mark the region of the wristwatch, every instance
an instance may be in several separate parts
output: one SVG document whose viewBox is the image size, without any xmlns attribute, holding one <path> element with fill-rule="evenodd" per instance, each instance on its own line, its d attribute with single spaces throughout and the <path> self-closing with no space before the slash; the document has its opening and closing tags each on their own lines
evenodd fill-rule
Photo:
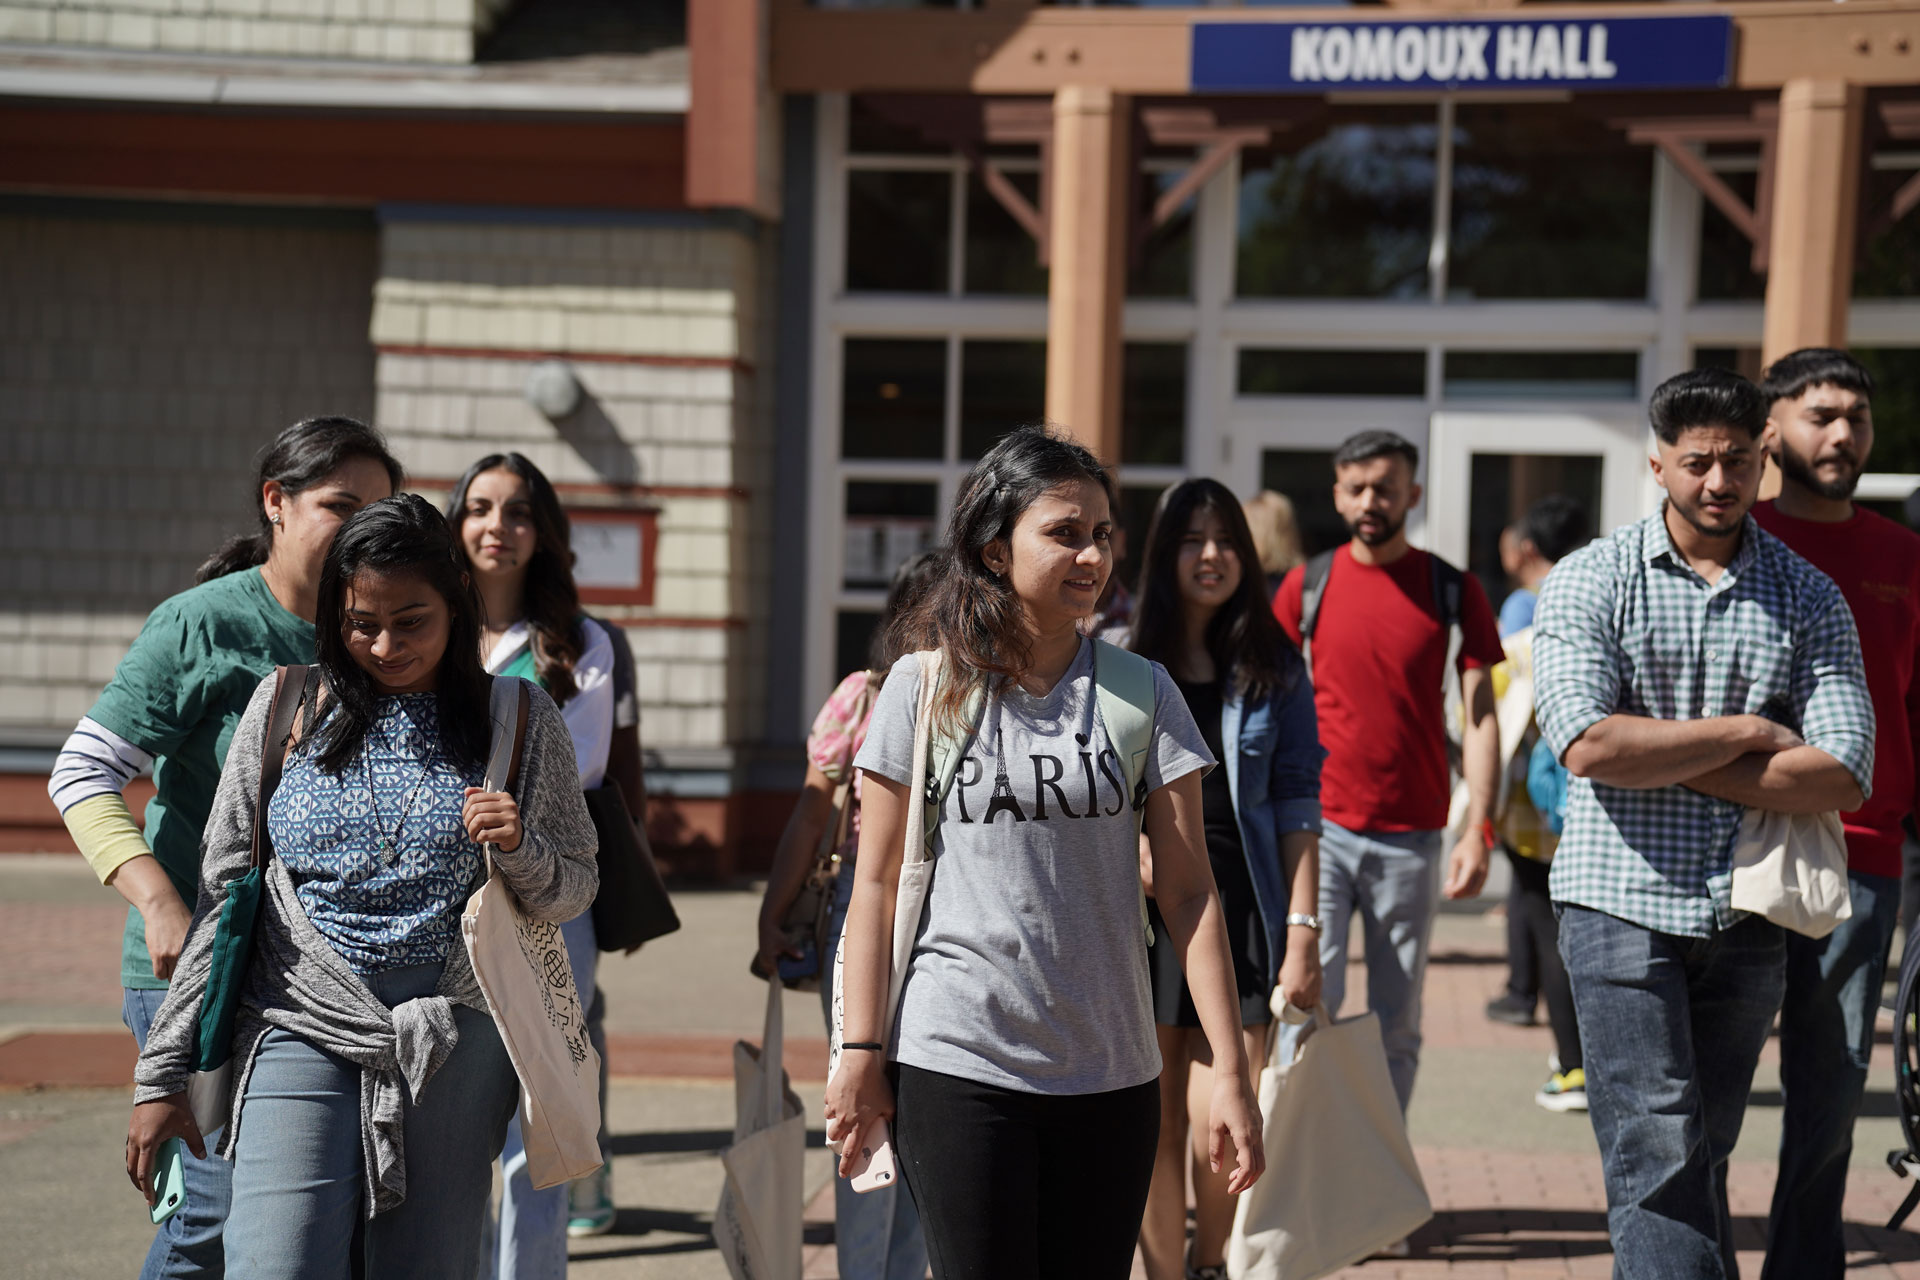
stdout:
<svg viewBox="0 0 1920 1280">
<path fill-rule="evenodd" d="M 1316 932 L 1322 931 L 1322 920 L 1318 915 L 1295 912 L 1288 914 L 1285 918 L 1285 925 L 1290 926 L 1300 925 L 1309 928 Z"/>
</svg>

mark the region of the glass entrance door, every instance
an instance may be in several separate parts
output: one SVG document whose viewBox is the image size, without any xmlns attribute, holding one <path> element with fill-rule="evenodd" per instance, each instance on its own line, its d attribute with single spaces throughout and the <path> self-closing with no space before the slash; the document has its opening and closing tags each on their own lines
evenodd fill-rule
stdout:
<svg viewBox="0 0 1920 1280">
<path fill-rule="evenodd" d="M 1429 416 L 1419 401 L 1276 397 L 1243 397 L 1235 401 L 1227 484 L 1244 499 L 1266 488 L 1281 493 L 1292 501 L 1307 557 L 1344 543 L 1349 535 L 1333 507 L 1331 455 L 1343 440 L 1363 430 L 1388 429 L 1405 437 L 1421 451 L 1423 473 L 1428 467 Z M 1409 517 L 1409 536 L 1422 545 L 1425 514 L 1418 507 Z"/>
<path fill-rule="evenodd" d="M 1508 589 L 1499 556 L 1500 534 L 1540 499 L 1555 493 L 1574 498 L 1585 508 L 1594 534 L 1603 534 L 1652 510 L 1658 499 L 1647 462 L 1647 428 L 1636 406 L 1605 410 L 1440 412 L 1432 415 L 1432 457 L 1424 505 L 1428 508 L 1430 536 L 1425 546 L 1480 577 L 1496 607 Z"/>
</svg>

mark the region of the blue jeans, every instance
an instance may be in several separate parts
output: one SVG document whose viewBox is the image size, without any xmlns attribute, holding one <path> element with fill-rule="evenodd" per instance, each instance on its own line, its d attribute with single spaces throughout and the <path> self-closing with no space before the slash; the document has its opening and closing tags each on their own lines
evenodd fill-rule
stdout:
<svg viewBox="0 0 1920 1280">
<path fill-rule="evenodd" d="M 928 1266 L 927 1246 L 915 1204 L 901 1182 L 866 1193 L 854 1193 L 848 1180 L 835 1176 L 835 1236 L 839 1275 L 845 1280 L 923 1280 Z M 821 966 L 823 1011 L 830 1025 L 834 963 L 853 882 L 853 864 L 844 862 L 833 895 L 826 951 Z"/>
<path fill-rule="evenodd" d="M 1867 1081 L 1877 1013 L 1898 913 L 1901 887 L 1899 879 L 1849 872 L 1852 915 L 1823 940 L 1787 934 L 1785 995 L 1780 1022 L 1781 1071 L 1784 1105 L 1779 1171 L 1770 1216 L 1763 1280 L 1808 1280 L 1845 1274 L 1842 1212 L 1853 1130 Z"/>
<path fill-rule="evenodd" d="M 217 1280 L 224 1275 L 223 1231 L 231 1196 L 232 1164 L 212 1153 L 224 1130 L 203 1135 L 209 1155 L 203 1160 L 183 1151 L 183 1180 L 186 1196 L 183 1206 L 157 1230 L 140 1272 L 140 1280 L 179 1280 L 189 1277 Z M 164 990 L 123 989 L 123 1019 L 143 1051 L 153 1018 L 168 992 Z"/>
<path fill-rule="evenodd" d="M 1413 1092 L 1421 1044 L 1422 995 L 1433 923 L 1439 898 L 1439 873 L 1444 831 L 1355 832 L 1325 820 L 1320 845 L 1319 913 L 1323 922 L 1319 945 L 1324 974 L 1323 1001 L 1337 1015 L 1344 999 L 1350 928 L 1356 914 L 1361 921 L 1367 978 L 1367 1008 L 1378 1016 L 1391 1078 L 1403 1113 Z M 1283 1051 L 1298 1032 L 1283 1026 Z"/>
<path fill-rule="evenodd" d="M 1753 915 L 1708 938 L 1668 935 L 1577 905 L 1560 904 L 1560 947 L 1572 988 L 1583 1044 L 1590 1114 L 1603 1161 L 1616 1280 L 1734 1280 L 1738 1275 L 1726 1191 L 1727 1163 L 1740 1131 L 1755 1066 L 1783 997 L 1786 944 L 1782 928 Z"/>
<path fill-rule="evenodd" d="M 361 1133 L 361 1068 L 279 1028 L 264 1036 L 247 1087 L 233 1174 L 234 1193 L 225 1249 L 234 1275 L 256 1280 L 472 1280 L 480 1261 L 481 1232 L 491 1186 L 491 1170 L 518 1095 L 516 1076 L 490 1016 L 473 1008 L 454 1008 L 459 1042 L 416 1100 L 407 1099 L 404 1116 L 406 1198 L 401 1205 L 364 1222 L 364 1167 Z M 438 964 L 407 967 L 364 979 L 389 1007 L 431 993 L 441 973 Z M 352 1255 L 359 1227 L 360 1266 Z"/>
<path fill-rule="evenodd" d="M 502 1280 L 564 1280 L 567 1269 L 567 1224 L 569 1216 L 569 1183 L 537 1190 L 531 1185 L 521 1131 L 518 1107 L 508 1127 L 501 1163 L 504 1186 L 497 1227 L 489 1222 L 489 1234 L 493 1236 L 493 1272 Z M 597 939 L 590 910 L 563 924 L 561 929 L 578 992 L 582 993 L 583 1005 L 592 998 L 597 960 Z M 604 1081 L 604 1042 L 594 1044 L 602 1056 L 602 1077 Z M 602 1090 L 603 1134 L 605 1096 Z"/>
</svg>

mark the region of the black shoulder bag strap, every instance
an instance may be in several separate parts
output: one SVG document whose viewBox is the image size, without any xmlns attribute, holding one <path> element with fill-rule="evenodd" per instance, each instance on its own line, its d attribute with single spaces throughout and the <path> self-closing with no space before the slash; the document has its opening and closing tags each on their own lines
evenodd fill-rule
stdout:
<svg viewBox="0 0 1920 1280">
<path fill-rule="evenodd" d="M 1328 551 L 1315 556 L 1307 562 L 1303 572 L 1301 611 L 1299 626 L 1301 639 L 1300 650 L 1310 678 L 1312 669 L 1311 654 L 1312 638 L 1328 583 L 1336 552 Z"/>
</svg>

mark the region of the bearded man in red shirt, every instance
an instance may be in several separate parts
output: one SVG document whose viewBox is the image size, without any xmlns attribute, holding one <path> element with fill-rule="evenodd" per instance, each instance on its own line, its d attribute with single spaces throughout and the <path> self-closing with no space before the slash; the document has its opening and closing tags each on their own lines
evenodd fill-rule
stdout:
<svg viewBox="0 0 1920 1280">
<path fill-rule="evenodd" d="M 1326 1006 L 1337 1012 L 1344 992 L 1349 928 L 1358 915 L 1364 936 L 1368 1009 L 1378 1014 L 1389 1069 L 1403 1113 L 1413 1090 L 1421 1042 L 1421 1000 L 1431 930 L 1440 894 L 1453 899 L 1477 896 L 1488 873 L 1492 814 L 1500 763 L 1490 670 L 1505 658 L 1494 614 L 1479 580 L 1408 544 L 1404 522 L 1421 497 L 1416 446 L 1391 431 L 1365 431 L 1350 438 L 1333 454 L 1335 506 L 1352 534 L 1349 543 L 1290 572 L 1276 593 L 1273 612 L 1309 661 L 1325 761 L 1321 773 L 1322 830 L 1319 929 Z M 1445 694 L 1449 664 L 1457 674 L 1465 716 L 1460 766 L 1470 796 L 1463 834 L 1445 848 L 1451 791 Z"/>
<path fill-rule="evenodd" d="M 1780 497 L 1754 506 L 1756 522 L 1835 581 L 1855 618 L 1876 725 L 1872 794 L 1862 809 L 1845 815 L 1852 916 L 1823 940 L 1787 934 L 1786 990 L 1779 1026 L 1784 1103 L 1781 1153 L 1762 1280 L 1840 1277 L 1845 1269 L 1842 1210 L 1854 1125 L 1865 1089 L 1877 1012 L 1900 902 L 1903 827 L 1912 819 L 1916 786 L 1916 654 L 1920 652 L 1920 535 L 1851 502 L 1873 445 L 1870 375 L 1843 351 L 1816 348 L 1785 355 L 1765 371 L 1762 389 L 1770 407 L 1763 445 L 1782 470 Z"/>
</svg>

